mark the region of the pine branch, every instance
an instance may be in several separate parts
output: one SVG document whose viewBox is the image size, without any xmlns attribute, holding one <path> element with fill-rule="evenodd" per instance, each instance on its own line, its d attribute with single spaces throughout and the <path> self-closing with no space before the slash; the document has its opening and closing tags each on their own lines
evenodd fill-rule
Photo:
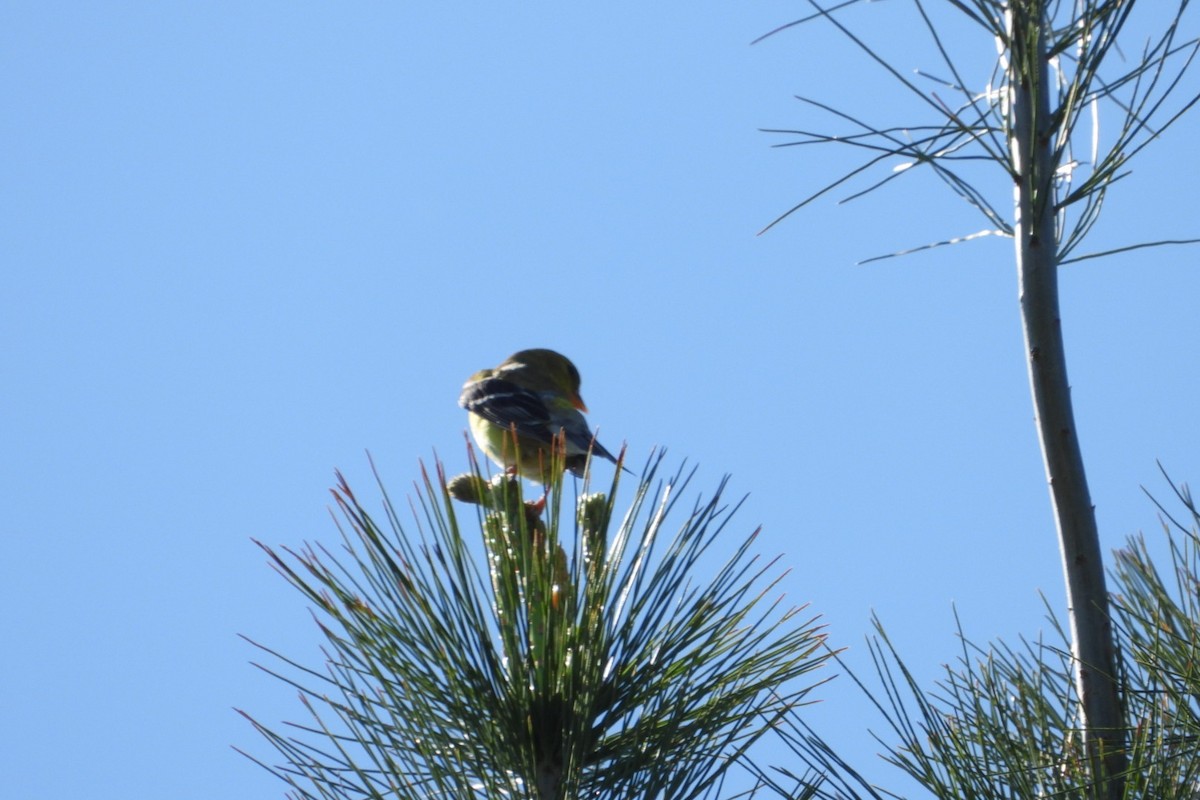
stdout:
<svg viewBox="0 0 1200 800">
<path fill-rule="evenodd" d="M 310 601 L 326 644 L 324 669 L 311 668 L 263 647 L 283 665 L 266 671 L 298 690 L 311 721 L 287 726 L 287 735 L 251 719 L 284 761 L 269 768 L 304 798 L 520 798 L 546 800 L 587 797 L 703 798 L 715 796 L 729 771 L 768 729 L 761 719 L 776 719 L 802 702 L 811 689 L 797 680 L 824 663 L 819 626 L 771 596 L 778 589 L 774 563 L 760 564 L 751 553 L 754 534 L 739 540 L 725 529 L 737 507 L 724 504 L 724 481 L 710 499 L 697 502 L 672 536 L 668 528 L 691 474 L 657 478 L 662 456 L 651 459 L 624 518 L 613 521 L 618 472 L 608 494 L 583 494 L 570 503 L 558 478 L 540 502 L 525 502 L 521 483 L 501 475 L 491 480 L 477 471 L 451 479 L 426 475 L 413 502 L 417 535 L 405 530 L 383 486 L 385 524 L 379 525 L 342 478 L 333 493 L 342 521 L 343 551 L 318 547 L 268 552 L 275 568 Z M 702 579 L 698 565 L 726 546 L 731 552 L 709 580 Z M 459 515 L 465 507 L 477 522 L 479 540 L 470 541 Z"/>
</svg>

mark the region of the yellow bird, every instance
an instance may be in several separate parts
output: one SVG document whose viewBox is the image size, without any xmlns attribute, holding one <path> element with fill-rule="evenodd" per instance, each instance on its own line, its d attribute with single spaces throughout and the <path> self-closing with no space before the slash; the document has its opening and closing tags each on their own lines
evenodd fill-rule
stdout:
<svg viewBox="0 0 1200 800">
<path fill-rule="evenodd" d="M 565 465 L 574 475 L 582 475 L 588 452 L 616 463 L 616 458 L 594 438 L 582 413 L 588 410 L 579 394 L 581 381 L 578 369 L 564 356 L 550 349 L 529 349 L 515 353 L 495 368 L 478 371 L 464 384 L 458 404 L 467 410 L 473 438 L 490 458 L 509 472 L 515 472 L 530 480 L 546 483 L 551 460 L 551 445 L 555 436 L 561 433 L 565 446 Z"/>
</svg>

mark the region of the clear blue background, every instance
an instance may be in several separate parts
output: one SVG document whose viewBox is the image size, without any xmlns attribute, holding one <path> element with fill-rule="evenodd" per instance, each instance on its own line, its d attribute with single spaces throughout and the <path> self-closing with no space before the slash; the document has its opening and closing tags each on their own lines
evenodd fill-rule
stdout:
<svg viewBox="0 0 1200 800">
<path fill-rule="evenodd" d="M 782 584 L 790 603 L 810 603 L 852 664 L 869 671 L 863 639 L 877 610 L 918 674 L 928 679 L 957 654 L 952 607 L 976 640 L 1044 630 L 1041 592 L 1061 609 L 1060 566 L 1025 377 L 1011 243 L 997 237 L 861 267 L 855 261 L 979 230 L 984 224 L 926 173 L 843 207 L 831 195 L 761 237 L 757 230 L 854 162 L 850 152 L 768 146 L 785 140 L 757 128 L 843 129 L 792 99 L 805 93 L 886 125 L 930 118 L 827 26 L 816 23 L 749 46 L 755 37 L 806 12 L 806 4 L 519 3 L 41 3 L 0 8 L 0 312 L 3 698 L 0 755 L 8 798 L 280 797 L 286 787 L 229 748 L 272 754 L 233 707 L 272 723 L 303 718 L 293 690 L 255 670 L 241 632 L 316 666 L 320 639 L 301 597 L 271 572 L 251 536 L 277 546 L 338 538 L 325 510 L 335 467 L 369 497 L 368 448 L 394 493 L 402 495 L 436 451 L 453 473 L 466 465 L 458 390 L 467 375 L 525 346 L 551 346 L 573 357 L 602 439 L 639 465 L 656 445 L 702 466 L 693 491 L 711 490 L 728 471 L 734 495 L 750 492 L 739 531 L 765 526 L 757 548 L 792 569 Z M 1197 249 L 1157 249 L 1063 268 L 1063 301 L 1074 395 L 1102 536 L 1111 548 L 1139 529 L 1157 537 L 1157 513 L 1139 486 L 1166 497 L 1156 458 L 1180 480 L 1199 478 Z M 1085 250 L 1196 234 L 1197 120 L 1189 117 L 1138 158 Z M 874 778 L 901 787 L 864 731 L 883 726 L 844 677 L 822 688 L 809 718 Z M 845 18 L 899 64 L 944 74 L 907 3 L 860 8 Z M 942 10 L 973 81 L 986 81 L 992 42 Z M 977 181 L 1004 209 L 1011 187 L 997 169 L 976 171 Z"/>
</svg>

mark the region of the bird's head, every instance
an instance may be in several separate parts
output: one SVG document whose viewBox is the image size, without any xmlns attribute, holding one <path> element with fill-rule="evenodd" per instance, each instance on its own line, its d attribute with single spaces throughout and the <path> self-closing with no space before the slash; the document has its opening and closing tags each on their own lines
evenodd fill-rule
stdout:
<svg viewBox="0 0 1200 800">
<path fill-rule="evenodd" d="M 544 388 L 560 392 L 566 396 L 574 407 L 586 413 L 587 409 L 579 393 L 581 380 L 578 370 L 570 360 L 558 352 L 543 348 L 536 348 L 520 351 L 512 355 L 500 366 L 499 371 L 518 370 L 526 374 L 538 376 L 538 380 L 547 384 Z"/>
</svg>

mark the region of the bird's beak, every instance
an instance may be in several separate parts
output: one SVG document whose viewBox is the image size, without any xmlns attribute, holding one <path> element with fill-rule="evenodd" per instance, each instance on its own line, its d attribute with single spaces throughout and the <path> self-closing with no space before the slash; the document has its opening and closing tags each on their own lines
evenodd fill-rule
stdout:
<svg viewBox="0 0 1200 800">
<path fill-rule="evenodd" d="M 572 405 L 581 412 L 587 413 L 588 410 L 582 398 L 577 394 L 572 394 L 569 398 Z"/>
</svg>

